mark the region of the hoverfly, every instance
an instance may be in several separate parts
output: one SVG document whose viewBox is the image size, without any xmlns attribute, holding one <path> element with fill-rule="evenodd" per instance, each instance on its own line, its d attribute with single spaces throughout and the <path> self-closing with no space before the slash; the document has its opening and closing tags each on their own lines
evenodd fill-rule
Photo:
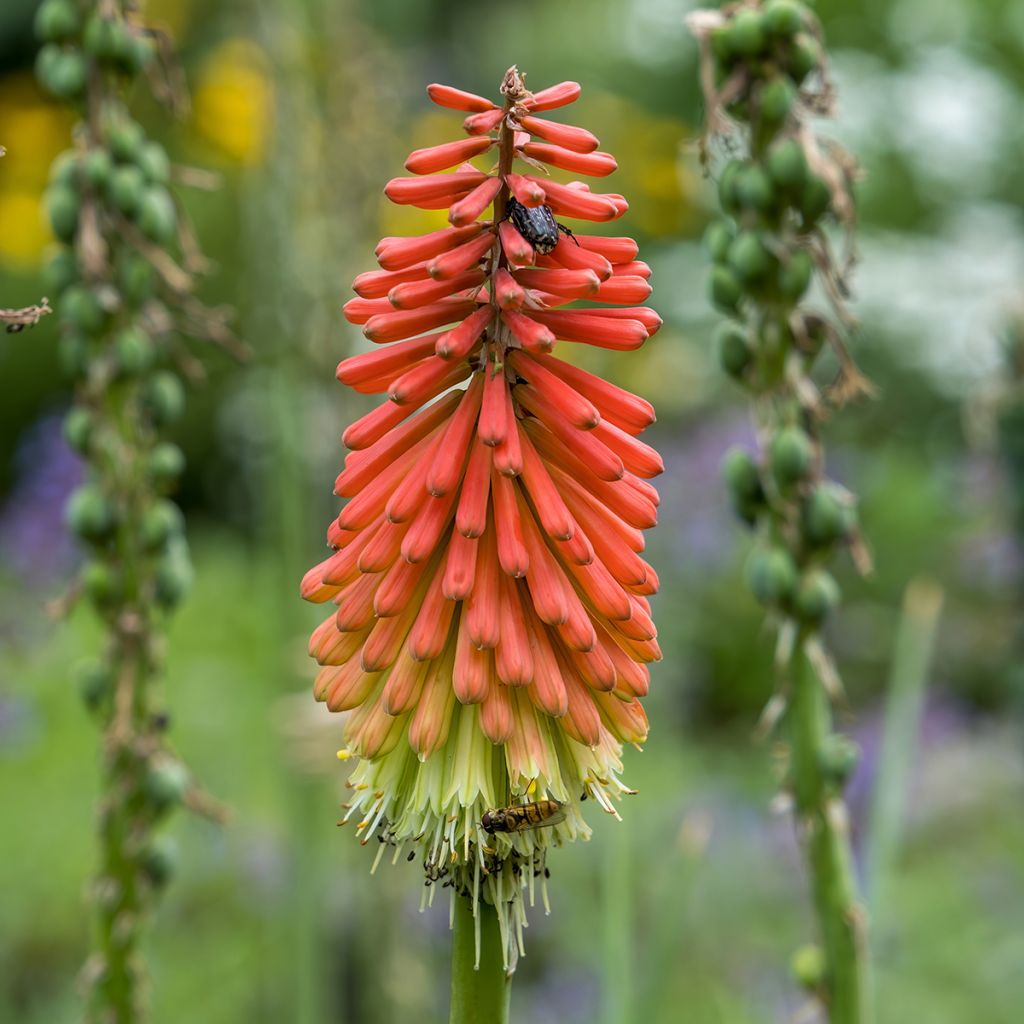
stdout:
<svg viewBox="0 0 1024 1024">
<path fill-rule="evenodd" d="M 553 211 L 546 205 L 527 207 L 513 197 L 509 197 L 507 203 L 507 216 L 516 229 L 538 254 L 544 255 L 550 253 L 558 243 L 560 232 L 564 233 L 579 245 L 572 231 L 556 221 Z"/>
<path fill-rule="evenodd" d="M 548 799 L 491 810 L 484 813 L 481 820 L 481 825 L 486 832 L 492 835 L 498 832 L 510 833 L 545 827 L 554 826 L 566 818 L 566 807 L 558 801 Z"/>
</svg>

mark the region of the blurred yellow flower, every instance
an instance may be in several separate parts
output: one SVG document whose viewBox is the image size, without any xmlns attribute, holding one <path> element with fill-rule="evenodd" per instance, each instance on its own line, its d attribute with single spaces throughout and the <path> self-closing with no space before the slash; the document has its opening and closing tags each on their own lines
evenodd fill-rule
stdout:
<svg viewBox="0 0 1024 1024">
<path fill-rule="evenodd" d="M 15 266 L 31 267 L 38 263 L 42 251 L 52 237 L 41 210 L 41 191 L 22 189 L 0 191 L 0 222 L 3 226 L 0 236 L 0 263 Z"/>
<path fill-rule="evenodd" d="M 0 141 L 8 151 L 0 166 L 0 264 L 22 267 L 35 265 L 52 237 L 41 212 L 41 203 L 50 164 L 59 151 L 67 147 L 70 133 L 70 116 L 62 109 L 43 100 L 30 74 L 9 76 L 0 82 Z"/>
<path fill-rule="evenodd" d="M 252 40 L 233 38 L 219 45 L 203 63 L 194 95 L 194 119 L 197 133 L 230 160 L 247 165 L 257 165 L 264 159 L 273 131 L 273 91 L 268 70 L 268 61 L 265 52 Z"/>
</svg>

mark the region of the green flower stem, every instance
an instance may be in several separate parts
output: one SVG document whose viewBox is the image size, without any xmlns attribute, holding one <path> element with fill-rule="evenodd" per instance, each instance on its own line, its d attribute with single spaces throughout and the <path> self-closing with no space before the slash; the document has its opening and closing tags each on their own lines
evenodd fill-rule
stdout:
<svg viewBox="0 0 1024 1024">
<path fill-rule="evenodd" d="M 512 977 L 503 967 L 502 940 L 497 913 L 492 906 L 482 901 L 478 905 L 480 940 L 480 963 L 476 967 L 476 926 L 470 900 L 456 896 L 453 928 L 450 1024 L 508 1024 Z"/>
<path fill-rule="evenodd" d="M 820 993 L 829 1010 L 830 1024 L 865 1024 L 870 1018 L 867 1002 L 867 959 L 865 945 L 865 912 L 857 898 L 845 805 L 822 769 L 823 756 L 832 733 L 830 703 L 824 687 L 801 641 L 794 655 L 793 692 L 788 714 L 791 740 L 791 767 L 796 818 L 805 851 L 814 903 L 825 954 L 825 970 Z"/>
<path fill-rule="evenodd" d="M 633 903 L 630 887 L 633 874 L 631 870 L 629 836 L 625 828 L 616 822 L 616 827 L 609 829 L 602 848 L 601 914 L 603 962 L 603 979 L 602 1020 L 607 1024 L 618 1024 L 629 1019 L 630 1008 L 634 1006 L 632 986 L 633 972 L 631 934 L 631 910 Z"/>
</svg>

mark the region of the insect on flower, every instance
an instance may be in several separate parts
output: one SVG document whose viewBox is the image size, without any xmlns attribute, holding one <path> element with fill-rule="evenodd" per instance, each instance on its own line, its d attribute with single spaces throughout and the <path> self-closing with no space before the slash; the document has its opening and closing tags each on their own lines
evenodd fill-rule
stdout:
<svg viewBox="0 0 1024 1024">
<path fill-rule="evenodd" d="M 481 820 L 481 825 L 485 832 L 492 835 L 498 832 L 510 833 L 545 827 L 553 826 L 563 821 L 566 816 L 566 810 L 563 804 L 558 801 L 548 799 L 520 805 L 514 805 L 485 812 Z"/>
<path fill-rule="evenodd" d="M 507 208 L 507 216 L 526 241 L 530 243 L 539 254 L 546 255 L 552 252 L 558 244 L 560 232 L 565 234 L 575 242 L 578 248 L 580 244 L 571 230 L 557 222 L 550 207 L 543 204 L 536 207 L 527 207 L 513 197 L 509 197 Z"/>
</svg>

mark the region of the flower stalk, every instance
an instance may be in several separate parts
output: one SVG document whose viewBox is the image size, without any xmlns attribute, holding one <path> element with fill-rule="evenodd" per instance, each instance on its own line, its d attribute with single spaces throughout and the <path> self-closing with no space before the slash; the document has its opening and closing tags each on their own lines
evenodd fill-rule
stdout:
<svg viewBox="0 0 1024 1024">
<path fill-rule="evenodd" d="M 821 945 L 804 947 L 793 956 L 794 974 L 837 1024 L 863 1024 L 871 1019 L 867 998 L 866 915 L 857 893 L 843 790 L 857 758 L 854 745 L 832 729 L 832 705 L 842 691 L 838 673 L 824 642 L 822 629 L 839 602 L 839 588 L 826 566 L 844 548 L 861 572 L 871 565 L 856 524 L 855 498 L 826 477 L 823 426 L 831 412 L 871 389 L 850 357 L 845 338 L 855 322 L 844 305 L 855 215 L 851 186 L 856 168 L 848 153 L 814 133 L 812 120 L 832 113 L 833 95 L 818 18 L 798 0 L 740 0 L 715 11 L 698 11 L 688 19 L 701 47 L 700 74 L 708 114 L 701 159 L 719 164 L 718 189 L 723 215 L 709 226 L 705 240 L 712 258 L 711 300 L 730 320 L 719 329 L 717 344 L 721 367 L 750 395 L 758 451 L 732 449 L 724 460 L 724 475 L 736 513 L 756 534 L 747 569 L 748 583 L 777 629 L 777 689 L 761 722 L 765 731 L 781 725 L 789 746 L 783 786 L 791 802 L 806 860 Z M 847 257 L 837 261 L 827 227 L 833 223 L 846 232 Z M 823 388 L 818 363 L 827 351 L 838 364 L 838 378 Z M 806 297 L 815 282 L 826 305 L 814 310 Z"/>
<path fill-rule="evenodd" d="M 192 575 L 181 512 L 170 498 L 185 464 L 182 452 L 165 434 L 184 406 L 183 373 L 196 379 L 202 366 L 181 348 L 180 333 L 205 334 L 234 348 L 238 345 L 219 315 L 206 310 L 190 293 L 201 255 L 169 188 L 171 169 L 166 152 L 133 120 L 123 99 L 129 86 L 145 72 L 173 97 L 169 47 L 162 47 L 163 81 L 153 67 L 156 35 L 141 22 L 135 4 L 113 0 L 43 0 L 35 23 L 42 42 L 36 69 L 42 85 L 82 115 L 73 132 L 73 148 L 55 160 L 45 201 L 55 236 L 63 244 L 46 269 L 61 325 L 60 360 L 74 383 L 76 400 L 64 423 L 66 440 L 88 464 L 88 480 L 69 499 L 65 519 L 89 555 L 62 606 L 89 603 L 105 629 L 103 655 L 78 667 L 82 697 L 102 732 L 102 766 L 98 821 L 100 865 L 90 894 L 94 918 L 94 949 L 85 967 L 86 1019 L 101 1024 L 130 1024 L 145 1017 L 145 975 L 140 949 L 147 917 L 174 869 L 174 850 L 162 827 L 170 811 L 181 803 L 216 819 L 221 811 L 199 788 L 169 744 L 167 709 L 160 690 L 164 620 L 188 592 Z"/>
<path fill-rule="evenodd" d="M 509 1017 L 512 975 L 505 969 L 500 921 L 493 907 L 483 903 L 474 917 L 472 905 L 467 900 L 456 900 L 454 904 L 451 981 L 450 1024 L 507 1024 Z"/>
</svg>

